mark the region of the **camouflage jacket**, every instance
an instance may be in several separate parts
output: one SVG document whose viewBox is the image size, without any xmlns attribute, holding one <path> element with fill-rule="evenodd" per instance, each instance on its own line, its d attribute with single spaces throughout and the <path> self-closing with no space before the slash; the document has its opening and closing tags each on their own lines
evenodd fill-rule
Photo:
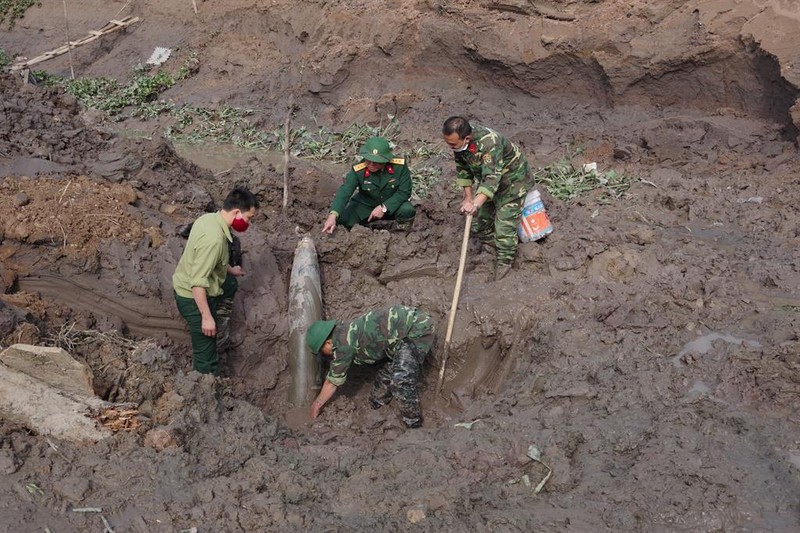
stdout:
<svg viewBox="0 0 800 533">
<path fill-rule="evenodd" d="M 505 202 L 524 196 L 532 185 L 532 178 L 529 174 L 527 161 L 517 146 L 500 134 L 486 127 L 474 126 L 471 142 L 466 150 L 455 153 L 456 174 L 456 184 L 460 187 L 478 186 L 475 194 L 483 193 L 496 204 Z"/>
<path fill-rule="evenodd" d="M 344 182 L 338 189 L 330 210 L 339 216 L 352 196 L 352 201 L 372 207 L 384 204 L 391 215 L 405 202 L 409 200 L 412 190 L 412 180 L 410 171 L 403 158 L 396 158 L 387 163 L 382 171 L 371 174 L 367 168 L 367 163 L 363 161 L 353 167 L 344 178 Z"/>
<path fill-rule="evenodd" d="M 433 319 L 423 311 L 407 306 L 398 305 L 383 309 L 371 311 L 348 322 L 337 322 L 332 334 L 334 358 L 331 364 L 326 380 L 339 387 L 345 383 L 348 370 L 352 364 L 373 364 L 386 358 L 393 359 L 395 351 L 403 339 L 413 339 L 434 333 Z"/>
</svg>

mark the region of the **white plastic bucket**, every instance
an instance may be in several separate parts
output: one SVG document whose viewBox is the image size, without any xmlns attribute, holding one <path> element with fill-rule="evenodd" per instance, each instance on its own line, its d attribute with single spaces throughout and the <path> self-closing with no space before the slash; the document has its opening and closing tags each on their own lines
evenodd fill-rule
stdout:
<svg viewBox="0 0 800 533">
<path fill-rule="evenodd" d="M 522 217 L 518 229 L 518 235 L 521 242 L 531 242 L 542 238 L 552 232 L 553 228 L 547 215 L 539 191 L 534 189 L 529 192 L 526 196 L 522 213 Z"/>
</svg>

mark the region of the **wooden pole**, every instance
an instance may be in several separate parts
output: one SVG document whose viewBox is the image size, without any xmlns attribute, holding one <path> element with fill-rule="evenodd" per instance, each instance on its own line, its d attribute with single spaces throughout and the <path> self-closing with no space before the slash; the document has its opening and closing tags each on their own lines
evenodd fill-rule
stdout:
<svg viewBox="0 0 800 533">
<path fill-rule="evenodd" d="M 452 301 L 449 316 L 445 340 L 444 352 L 440 369 L 437 390 L 438 393 L 442 390 L 447 359 L 449 354 L 451 340 L 463 276 L 466 258 L 470 231 L 473 215 L 469 213 L 466 218 L 457 277 Z"/>
<path fill-rule="evenodd" d="M 68 55 L 70 67 L 71 75 L 71 79 L 74 80 L 75 76 L 73 61 L 70 44 L 69 29 L 68 20 L 67 7 L 66 0 L 63 0 L 63 5 L 65 21 L 65 29 L 66 43 L 68 47 Z"/>
</svg>

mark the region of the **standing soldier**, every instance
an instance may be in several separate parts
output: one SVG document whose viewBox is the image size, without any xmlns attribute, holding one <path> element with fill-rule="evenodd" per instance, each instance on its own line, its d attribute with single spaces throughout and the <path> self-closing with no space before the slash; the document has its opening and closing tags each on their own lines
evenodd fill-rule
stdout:
<svg viewBox="0 0 800 533">
<path fill-rule="evenodd" d="M 326 233 L 333 234 L 337 223 L 349 229 L 356 225 L 382 219 L 397 220 L 398 227 L 409 230 L 415 217 L 416 210 L 409 200 L 412 190 L 412 180 L 410 171 L 403 158 L 397 158 L 392 154 L 388 140 L 380 137 L 369 138 L 358 153 L 363 159 L 348 172 L 337 192 L 322 230 Z"/>
<path fill-rule="evenodd" d="M 464 194 L 460 207 L 461 214 L 477 214 L 472 229 L 483 243 L 493 245 L 496 249 L 495 280 L 501 280 L 511 268 L 517 249 L 517 227 L 521 219 L 524 199 L 528 191 L 533 185 L 533 178 L 529 174 L 527 161 L 517 146 L 500 134 L 486 127 L 480 126 L 472 127 L 465 117 L 455 116 L 447 119 L 444 123 L 442 131 L 445 143 L 455 152 L 456 174 L 456 185 L 463 187 Z"/>
<path fill-rule="evenodd" d="M 379 408 L 389 403 L 393 397 L 397 398 L 403 422 L 411 429 L 423 424 L 418 389 L 423 361 L 431 350 L 434 340 L 434 326 L 432 318 L 424 311 L 410 307 L 398 305 L 384 309 L 371 311 L 348 322 L 317 321 L 308 328 L 306 339 L 311 351 L 330 358 L 330 367 L 321 391 L 311 406 L 311 417 L 316 418 L 323 407 L 346 380 L 348 370 L 352 364 L 380 364 L 369 399 L 373 408 Z"/>
</svg>

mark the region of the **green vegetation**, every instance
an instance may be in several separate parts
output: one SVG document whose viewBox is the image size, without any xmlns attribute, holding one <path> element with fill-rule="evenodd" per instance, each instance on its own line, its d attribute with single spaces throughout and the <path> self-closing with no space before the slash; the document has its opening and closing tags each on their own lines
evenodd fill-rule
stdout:
<svg viewBox="0 0 800 533">
<path fill-rule="evenodd" d="M 441 177 L 442 171 L 441 167 L 429 166 L 422 166 L 418 167 L 410 167 L 413 181 L 412 198 L 418 200 L 426 197 L 430 194 L 430 190 L 438 183 Z"/>
<path fill-rule="evenodd" d="M 15 26 L 16 20 L 23 17 L 28 8 L 34 6 L 41 7 L 41 1 L 37 0 L 0 0 L 0 24 L 6 23 L 9 30 L 11 30 Z"/>
<path fill-rule="evenodd" d="M 105 78 L 81 78 L 64 82 L 67 92 L 73 95 L 86 107 L 99 109 L 105 111 L 112 116 L 120 114 L 123 109 L 130 106 L 135 107 L 133 114 L 140 107 L 148 103 L 157 95 L 175 84 L 175 79 L 169 74 L 161 70 L 151 75 L 139 69 L 132 81 L 124 86 L 120 86 L 116 80 Z"/>
<path fill-rule="evenodd" d="M 587 169 L 584 165 L 575 163 L 573 159 L 583 151 L 579 148 L 574 150 L 569 150 L 566 156 L 557 162 L 542 168 L 534 173 L 535 181 L 543 184 L 554 197 L 567 201 L 572 199 L 582 194 L 597 190 L 602 190 L 601 199 L 618 199 L 624 195 L 636 178 L 618 173 L 613 170 L 603 172 Z"/>
<path fill-rule="evenodd" d="M 246 149 L 283 151 L 285 146 L 285 134 L 283 125 L 270 130 L 259 129 L 250 119 L 255 115 L 255 110 L 227 106 L 217 110 L 194 106 L 187 106 L 177 109 L 163 102 L 155 102 L 139 108 L 140 115 L 144 118 L 158 114 L 157 110 L 146 112 L 156 106 L 172 115 L 176 119 L 174 124 L 166 129 L 165 136 L 175 141 L 193 144 L 208 142 L 227 143 Z M 359 147 L 370 137 L 382 136 L 395 143 L 401 128 L 395 117 L 389 116 L 386 124 L 375 126 L 353 123 L 339 133 L 322 126 L 311 129 L 305 126 L 290 130 L 290 152 L 295 157 L 319 161 L 328 161 L 340 164 L 356 160 Z M 442 155 L 442 151 L 426 141 L 418 141 L 411 152 L 404 156 L 411 162 L 419 160 L 419 165 L 409 165 L 415 185 L 412 194 L 416 198 L 425 198 L 441 176 L 441 168 L 424 165 L 428 160 Z"/>
<path fill-rule="evenodd" d="M 61 76 L 53 75 L 43 70 L 37 70 L 32 72 L 33 77 L 39 85 L 46 87 L 52 87 L 57 86 L 64 83 L 64 80 Z"/>
<path fill-rule="evenodd" d="M 152 118 L 160 114 L 174 111 L 174 105 L 161 101 L 156 101 L 157 96 L 177 83 L 193 76 L 199 70 L 199 61 L 196 54 L 191 52 L 175 76 L 161 69 L 151 74 L 146 67 L 135 68 L 133 78 L 127 85 L 120 85 L 118 81 L 110 78 L 81 78 L 69 80 L 50 75 L 43 71 L 34 71 L 34 78 L 48 86 L 63 84 L 67 92 L 77 98 L 85 107 L 103 110 L 111 116 L 123 119 L 122 112 L 127 108 L 132 108 L 129 115 L 142 118 Z"/>
<path fill-rule="evenodd" d="M 244 149 L 283 151 L 286 144 L 283 124 L 272 129 L 264 129 L 255 122 L 256 110 L 226 106 L 216 109 L 191 105 L 178 106 L 171 102 L 158 98 L 159 94 L 181 81 L 192 76 L 198 71 L 199 63 L 196 54 L 191 54 L 174 76 L 162 70 L 152 73 L 143 68 L 136 69 L 134 77 L 126 86 L 111 78 L 82 78 L 69 81 L 38 70 L 33 75 L 44 85 L 63 84 L 67 92 L 75 97 L 86 107 L 105 111 L 110 116 L 120 120 L 128 116 L 145 120 L 165 115 L 174 120 L 166 129 L 164 135 L 171 140 L 188 144 L 213 143 L 229 143 Z M 324 126 L 292 128 L 289 134 L 290 152 L 295 157 L 342 164 L 355 161 L 360 147 L 369 137 L 380 136 L 396 143 L 400 133 L 400 123 L 390 114 L 386 121 L 376 126 L 352 123 L 339 133 Z M 394 152 L 408 160 L 414 182 L 413 197 L 425 198 L 441 177 L 442 169 L 429 164 L 430 160 L 442 156 L 442 150 L 429 142 L 417 139 L 410 152 Z"/>
<path fill-rule="evenodd" d="M 6 67 L 11 63 L 11 59 L 7 54 L 4 49 L 0 47 L 0 70 L 2 70 Z"/>
</svg>

